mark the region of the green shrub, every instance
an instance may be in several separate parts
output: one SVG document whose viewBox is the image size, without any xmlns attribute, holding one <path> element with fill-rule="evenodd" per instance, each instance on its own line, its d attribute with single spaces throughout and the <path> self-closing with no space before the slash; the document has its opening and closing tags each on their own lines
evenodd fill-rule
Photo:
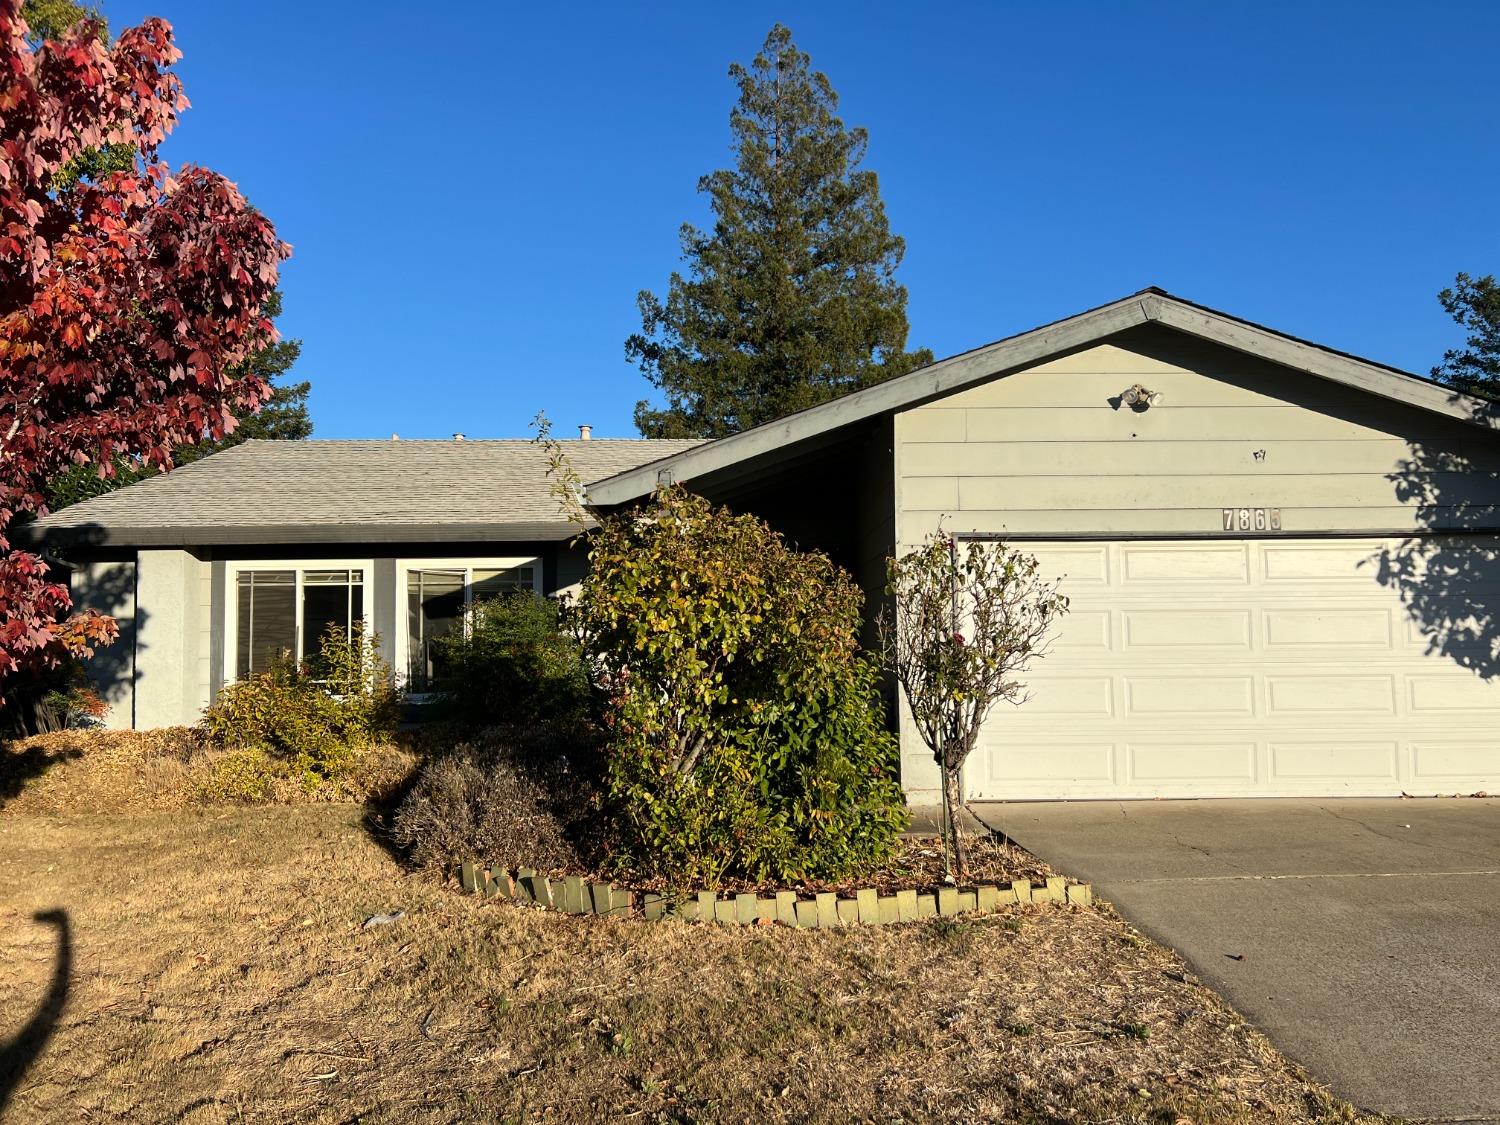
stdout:
<svg viewBox="0 0 1500 1125">
<path fill-rule="evenodd" d="M 467 614 L 466 627 L 434 640 L 444 671 L 444 704 L 451 717 L 471 727 L 487 727 L 502 721 L 512 724 L 571 722 L 581 717 L 587 708 L 588 684 L 578 643 L 562 631 L 557 602 L 523 592 L 478 601 Z"/>
<path fill-rule="evenodd" d="M 357 628 L 351 640 L 335 625 L 320 640 L 318 656 L 300 667 L 288 657 L 273 662 L 267 670 L 249 679 L 226 686 L 204 716 L 199 727 L 211 743 L 232 749 L 258 752 L 312 786 L 349 768 L 358 750 L 394 733 L 400 713 L 388 666 L 377 656 L 377 638 Z M 240 766 L 255 764 L 254 755 L 246 755 Z M 258 775 L 262 768 L 257 762 L 248 773 Z M 254 789 L 259 783 L 252 778 L 245 785 Z"/>
<path fill-rule="evenodd" d="M 862 595 L 849 577 L 822 554 L 794 551 L 762 521 L 721 510 L 679 489 L 668 489 L 644 512 L 607 518 L 592 538 L 591 567 L 575 612 L 605 705 L 608 795 L 632 861 L 657 875 L 712 884 L 729 875 L 779 879 L 847 877 L 888 857 L 907 819 L 896 771 L 896 741 L 885 727 L 878 669 L 857 643 Z"/>
</svg>

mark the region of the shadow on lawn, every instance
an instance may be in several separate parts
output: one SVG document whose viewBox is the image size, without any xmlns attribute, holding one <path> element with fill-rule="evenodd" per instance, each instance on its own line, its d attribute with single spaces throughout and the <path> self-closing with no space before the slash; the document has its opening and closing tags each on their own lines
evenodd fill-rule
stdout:
<svg viewBox="0 0 1500 1125">
<path fill-rule="evenodd" d="M 0 1047 L 0 1115 L 4 1112 L 26 1072 L 50 1040 L 65 1007 L 69 992 L 73 957 L 71 927 L 67 913 L 60 909 L 36 913 L 35 921 L 56 927 L 58 932 L 56 961 L 51 983 L 33 1015 L 24 1028 L 8 1043 Z"/>
<path fill-rule="evenodd" d="M 29 782 L 61 762 L 82 757 L 84 752 L 76 746 L 64 746 L 53 749 L 48 749 L 32 744 L 19 752 L 0 744 L 0 809 L 19 796 Z"/>
</svg>

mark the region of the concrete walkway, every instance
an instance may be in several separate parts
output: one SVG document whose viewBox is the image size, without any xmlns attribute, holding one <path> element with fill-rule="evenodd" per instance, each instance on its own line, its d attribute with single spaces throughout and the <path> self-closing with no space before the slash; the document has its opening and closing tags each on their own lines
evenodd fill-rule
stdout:
<svg viewBox="0 0 1500 1125">
<path fill-rule="evenodd" d="M 974 804 L 976 815 L 1057 867 L 1089 882 L 1140 930 L 1180 951 L 1200 976 L 1336 1093 L 1364 1108 L 1422 1121 L 1500 1122 L 1500 799 L 1332 799 Z"/>
</svg>

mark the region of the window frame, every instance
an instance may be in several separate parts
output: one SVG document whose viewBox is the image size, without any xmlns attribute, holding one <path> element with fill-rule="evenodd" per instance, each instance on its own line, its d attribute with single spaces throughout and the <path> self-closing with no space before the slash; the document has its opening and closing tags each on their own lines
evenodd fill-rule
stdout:
<svg viewBox="0 0 1500 1125">
<path fill-rule="evenodd" d="M 545 595 L 541 555 L 514 557 L 481 557 L 459 556 L 420 558 L 401 558 L 396 560 L 394 672 L 398 686 L 405 692 L 409 681 L 410 657 L 410 630 L 408 624 L 408 592 L 409 574 L 413 571 L 464 571 L 464 614 L 472 607 L 473 589 L 473 571 L 477 569 L 511 569 L 527 566 L 532 568 L 533 592 L 539 597 Z M 421 703 L 436 699 L 440 692 L 407 692 L 405 697 L 414 702 Z"/>
<path fill-rule="evenodd" d="M 363 620 L 368 624 L 374 617 L 374 559 L 238 559 L 226 561 L 226 605 L 224 621 L 223 680 L 224 685 L 239 682 L 237 662 L 239 606 L 239 574 L 249 571 L 292 571 L 295 575 L 294 595 L 296 644 L 299 650 L 305 648 L 304 625 L 304 573 L 310 571 L 362 570 Z M 293 653 L 299 663 L 307 657 L 304 651 Z"/>
</svg>

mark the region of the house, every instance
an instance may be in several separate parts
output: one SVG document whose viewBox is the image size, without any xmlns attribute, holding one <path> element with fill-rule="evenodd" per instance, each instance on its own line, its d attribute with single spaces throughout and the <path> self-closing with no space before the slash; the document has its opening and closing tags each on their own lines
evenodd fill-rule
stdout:
<svg viewBox="0 0 1500 1125">
<path fill-rule="evenodd" d="M 800 545 L 828 550 L 880 603 L 885 557 L 938 529 L 1026 544 L 1073 601 L 1051 651 L 1028 678 L 1031 700 L 995 714 L 965 773 L 972 798 L 1087 798 L 1427 794 L 1500 790 L 1500 564 L 1500 439 L 1491 403 L 1150 289 L 714 443 L 570 442 L 596 511 L 630 506 L 668 480 L 763 517 Z M 126 617 L 131 664 L 115 657 L 112 721 L 142 726 L 192 720 L 214 691 L 290 639 L 304 646 L 314 624 L 368 615 L 413 686 L 423 683 L 423 636 L 475 592 L 517 584 L 555 593 L 579 579 L 584 562 L 547 492 L 539 451 L 525 443 L 258 442 L 50 516 L 36 526 L 46 543 L 75 561 L 79 600 Z M 914 802 L 936 792 L 936 771 L 917 737 L 903 728 L 903 780 Z"/>
</svg>

